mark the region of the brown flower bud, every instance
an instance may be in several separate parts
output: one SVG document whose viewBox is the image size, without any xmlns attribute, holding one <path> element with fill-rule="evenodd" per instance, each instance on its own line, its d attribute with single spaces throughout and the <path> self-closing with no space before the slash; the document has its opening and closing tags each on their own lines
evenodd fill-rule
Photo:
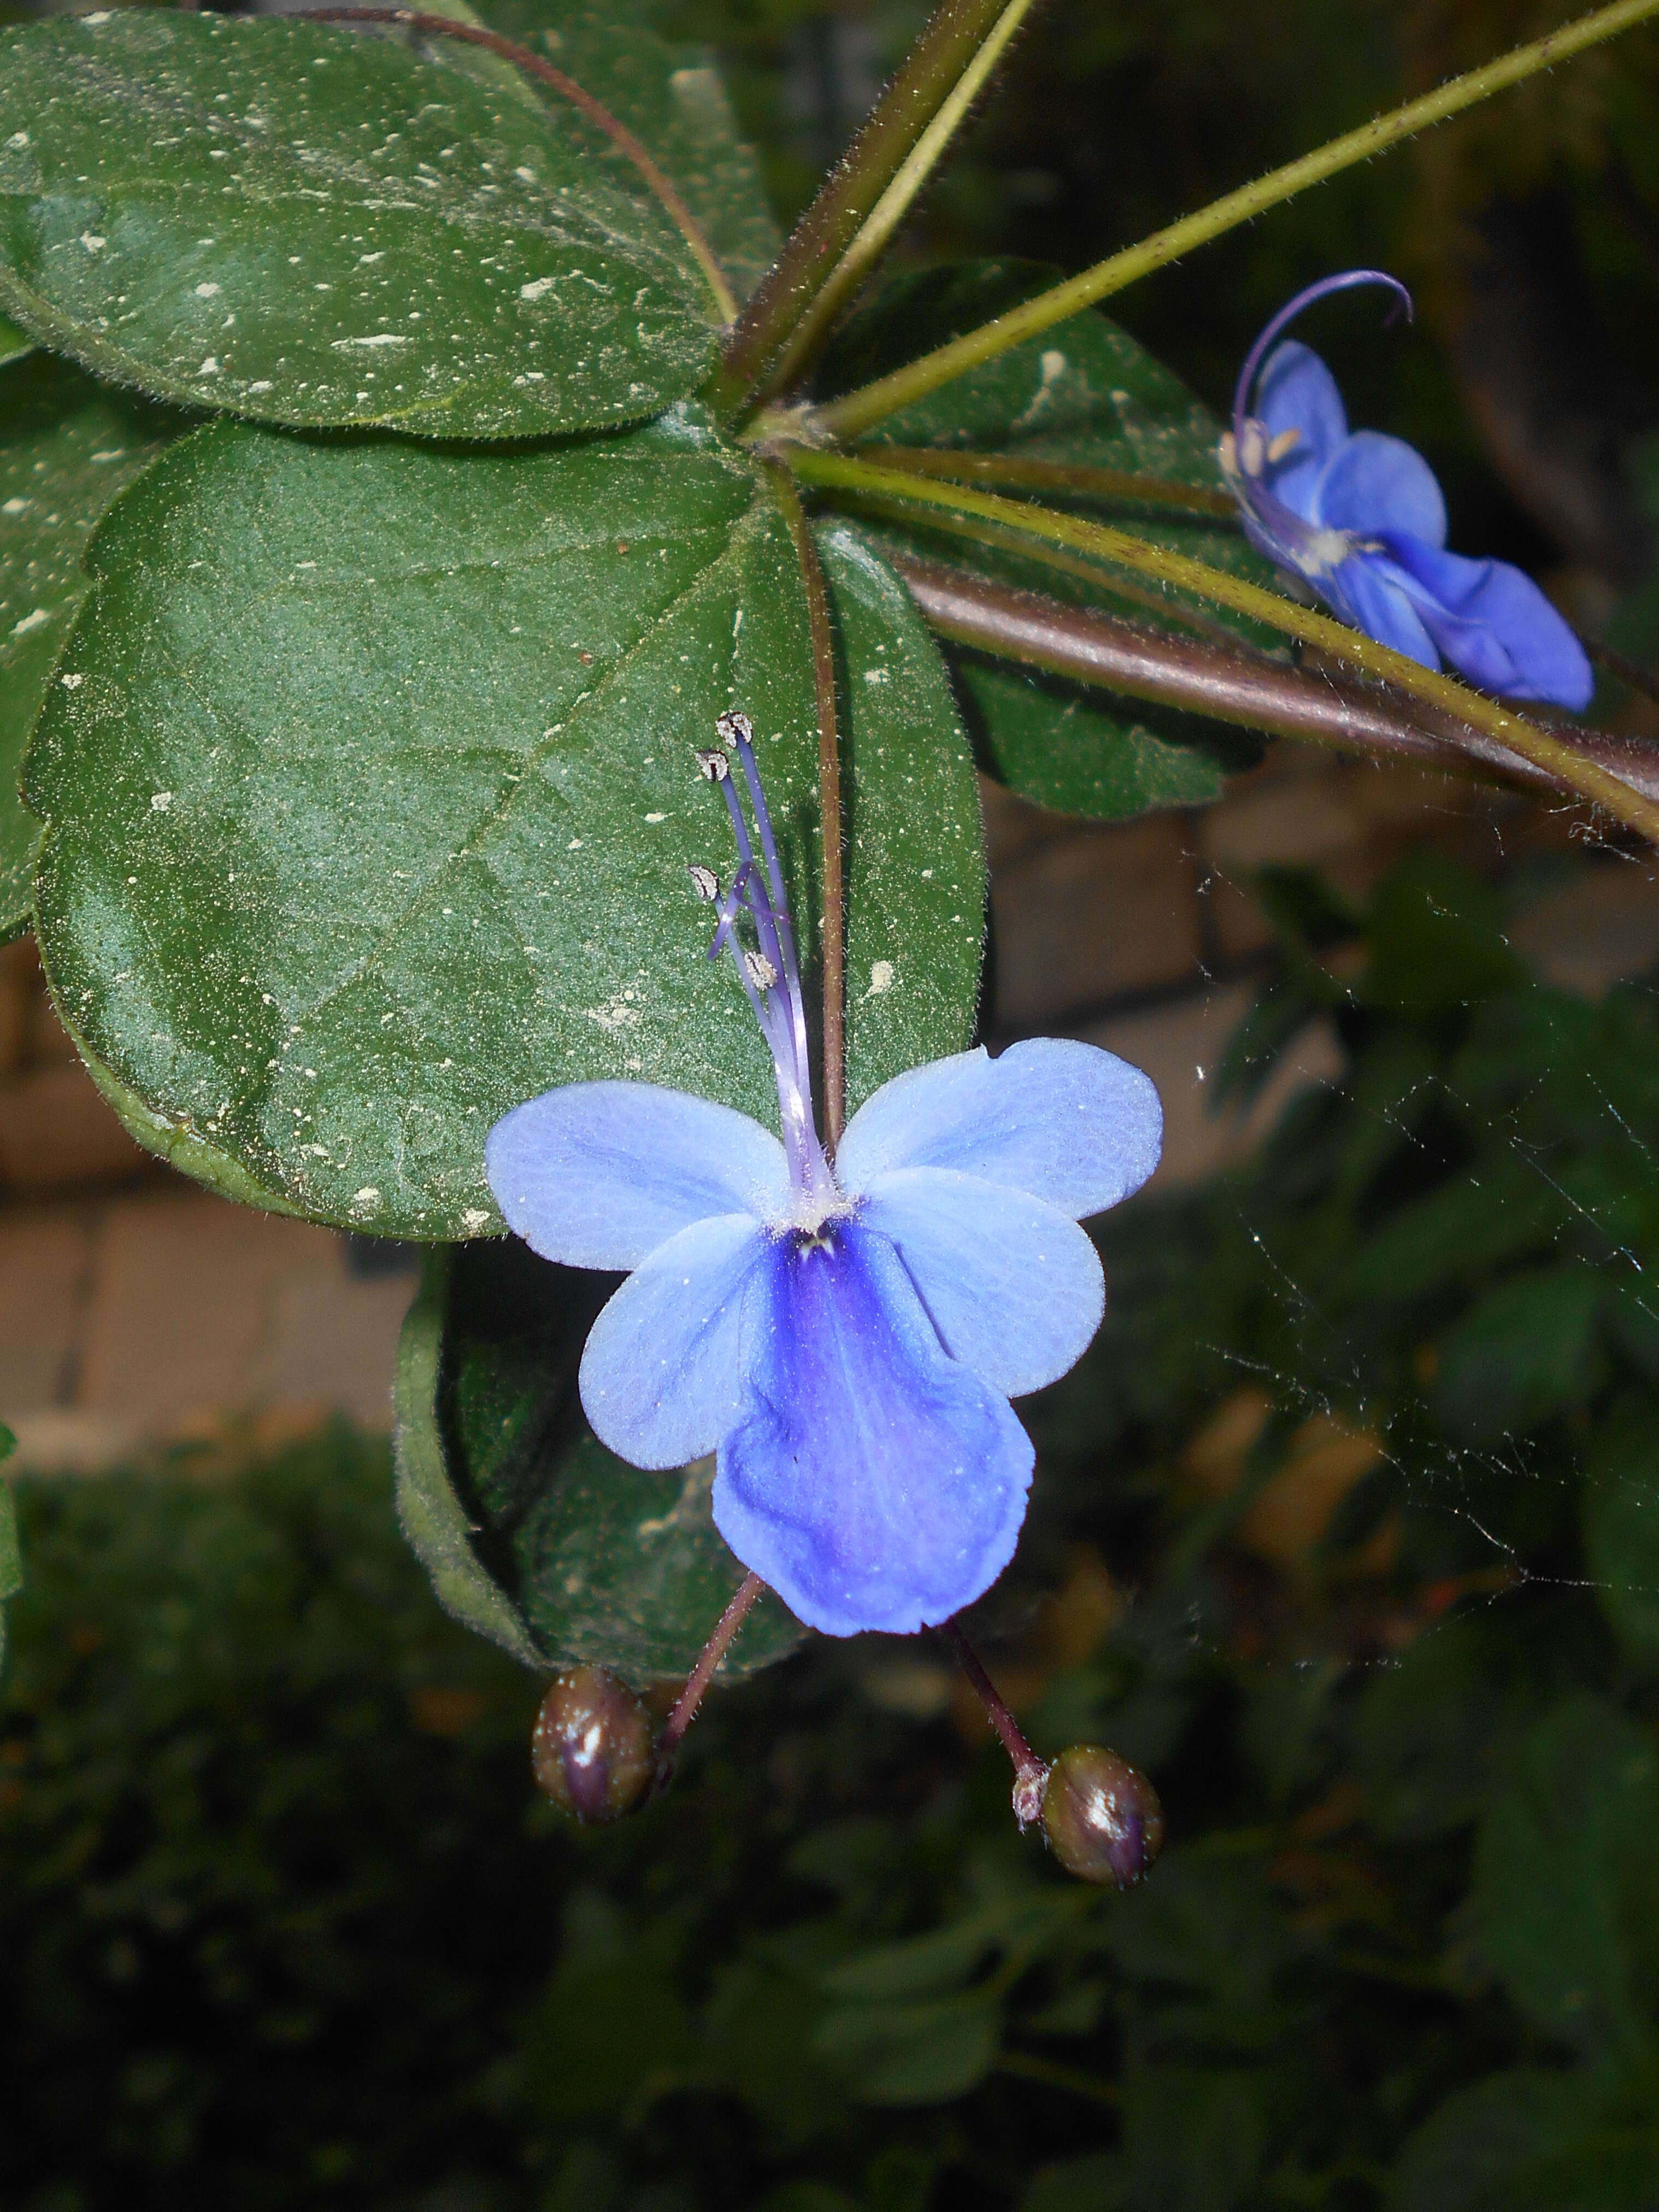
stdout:
<svg viewBox="0 0 1659 2212">
<path fill-rule="evenodd" d="M 538 1787 L 584 1824 L 608 1823 L 637 1809 L 650 1793 L 657 1765 L 651 1723 L 641 1701 L 609 1670 L 585 1664 L 556 1677 L 540 1709 L 532 1741 L 532 1767 Z"/>
<path fill-rule="evenodd" d="M 1041 1816 L 1045 1835 L 1056 1856 L 1070 1874 L 1085 1881 L 1126 1889 L 1139 1882 L 1158 1855 L 1164 1838 L 1164 1820 L 1158 1796 L 1147 1779 L 1109 1748 L 1073 1745 L 1059 1756 L 1049 1772 Z"/>
</svg>

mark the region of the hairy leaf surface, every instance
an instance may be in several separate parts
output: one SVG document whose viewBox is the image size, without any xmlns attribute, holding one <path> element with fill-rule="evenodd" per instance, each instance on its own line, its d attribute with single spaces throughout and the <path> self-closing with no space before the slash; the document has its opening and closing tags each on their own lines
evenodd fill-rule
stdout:
<svg viewBox="0 0 1659 2212">
<path fill-rule="evenodd" d="M 31 753 L 28 802 L 49 823 L 37 878 L 42 950 L 61 1004 L 92 1055 L 148 1115 L 299 1212 L 388 1234 L 469 1237 L 499 1224 L 483 1176 L 483 1136 L 502 1111 L 557 1081 L 629 1075 L 703 1092 L 775 1122 L 771 1066 L 735 979 L 705 957 L 710 925 L 686 875 L 690 862 L 730 866 L 726 812 L 690 760 L 729 704 L 750 712 L 806 945 L 819 902 L 816 724 L 804 599 L 787 533 L 766 479 L 689 411 L 629 436 L 526 453 L 465 454 L 388 441 L 310 442 L 221 421 L 174 449 L 119 507 L 92 550 L 94 588 Z M 824 541 L 848 672 L 851 1103 L 906 1066 L 968 1042 L 984 906 L 976 793 L 939 658 L 896 580 L 865 550 L 833 531 Z"/>
<path fill-rule="evenodd" d="M 381 37 L 307 24 L 143 9 L 58 20 L 0 31 L 0 303 L 29 331 L 98 370 L 163 397 L 294 425 L 388 424 L 434 436 L 513 438 L 615 426 L 647 418 L 696 387 L 714 358 L 716 309 L 683 240 L 654 200 L 621 190 L 572 132 L 568 109 L 537 112 Z"/>
<path fill-rule="evenodd" d="M 23 751 L 83 592 L 80 558 L 100 516 L 167 442 L 189 426 L 184 418 L 134 396 L 97 384 L 70 363 L 38 353 L 0 370 L 0 940 L 23 927 L 31 905 L 30 854 L 39 830 L 16 795 Z"/>
</svg>

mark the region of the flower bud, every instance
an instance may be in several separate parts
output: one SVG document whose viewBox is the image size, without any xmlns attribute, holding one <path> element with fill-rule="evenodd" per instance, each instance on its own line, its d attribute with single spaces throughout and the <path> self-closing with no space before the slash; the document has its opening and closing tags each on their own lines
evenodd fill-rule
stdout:
<svg viewBox="0 0 1659 2212">
<path fill-rule="evenodd" d="M 538 1787 L 585 1825 L 609 1823 L 638 1808 L 651 1791 L 657 1765 L 652 1723 L 641 1703 L 614 1674 L 597 1666 L 584 1665 L 556 1676 L 540 1709 L 532 1741 L 532 1767 Z"/>
<path fill-rule="evenodd" d="M 1061 1753 L 1050 1770 L 1042 1809 L 1042 1827 L 1052 1850 L 1067 1871 L 1082 1881 L 1125 1890 L 1140 1881 L 1161 1849 L 1164 1824 L 1158 1796 L 1146 1778 L 1110 1750 L 1093 1746 L 1073 1746 Z"/>
</svg>

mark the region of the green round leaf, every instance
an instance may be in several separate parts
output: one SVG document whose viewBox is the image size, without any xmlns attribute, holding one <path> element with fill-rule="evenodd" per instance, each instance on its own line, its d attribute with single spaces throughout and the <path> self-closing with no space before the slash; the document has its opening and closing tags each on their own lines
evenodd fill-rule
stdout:
<svg viewBox="0 0 1659 2212">
<path fill-rule="evenodd" d="M 470 1237 L 499 1223 L 482 1173 L 484 1134 L 507 1108 L 561 1080 L 631 1076 L 702 1091 L 775 1121 L 771 1065 L 730 968 L 708 962 L 708 917 L 689 884 L 688 864 L 730 865 L 726 816 L 690 760 L 729 704 L 752 714 L 807 957 L 819 904 L 816 719 L 805 604 L 792 544 L 766 479 L 689 413 L 627 436 L 535 453 L 463 454 L 394 441 L 308 442 L 221 421 L 178 447 L 118 509 L 92 551 L 93 589 L 31 752 L 28 803 L 49 823 L 36 875 L 40 936 L 53 990 L 90 1055 L 134 1104 L 128 1127 L 192 1170 L 228 1161 L 285 1208 L 388 1235 Z M 975 1002 L 984 897 L 976 790 L 941 662 L 901 586 L 849 533 L 824 539 L 847 676 L 850 1104 L 908 1066 L 966 1045 Z"/>
<path fill-rule="evenodd" d="M 94 526 L 115 499 L 187 423 L 183 418 L 136 397 L 99 385 L 66 362 L 33 354 L 0 372 L 0 941 L 26 925 L 32 901 L 30 855 L 40 828 L 18 801 L 17 785 L 23 752 L 85 587 L 79 562 Z"/>
<path fill-rule="evenodd" d="M 515 1241 L 481 1243 L 429 1263 L 427 1285 L 406 1326 L 398 1372 L 398 1501 L 404 1528 L 449 1610 L 531 1664 L 602 1663 L 635 1684 L 688 1673 L 744 1573 L 716 1532 L 708 1511 L 713 1460 L 666 1473 L 637 1470 L 605 1449 L 586 1427 L 575 1388 L 581 1345 L 615 1279 L 550 1267 Z M 745 1623 L 724 1668 L 738 1677 L 787 1656 L 804 1632 L 769 1595 Z"/>
<path fill-rule="evenodd" d="M 955 648 L 951 654 L 967 719 L 981 759 L 996 779 L 1045 807 L 1100 819 L 1121 819 L 1158 808 L 1207 804 L 1223 795 L 1229 774 L 1249 767 L 1260 757 L 1261 747 L 1245 732 L 1148 702 L 1104 705 L 1101 691 L 1011 663 Z"/>
<path fill-rule="evenodd" d="M 552 106 L 542 116 L 382 37 L 304 24 L 139 9 L 0 30 L 0 304 L 46 343 L 156 395 L 294 425 L 388 424 L 431 435 L 511 439 L 641 421 L 696 388 L 714 357 L 716 307 L 682 239 L 656 203 L 620 190 Z"/>
</svg>

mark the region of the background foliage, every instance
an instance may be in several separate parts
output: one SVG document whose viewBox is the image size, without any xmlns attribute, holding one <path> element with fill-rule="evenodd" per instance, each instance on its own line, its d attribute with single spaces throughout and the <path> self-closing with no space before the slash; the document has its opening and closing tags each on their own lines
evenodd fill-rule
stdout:
<svg viewBox="0 0 1659 2212">
<path fill-rule="evenodd" d="M 1113 1316 L 1083 1367 L 1030 1407 L 1042 1448 L 1033 1540 L 989 1620 L 996 1663 L 1042 1746 L 1098 1735 L 1151 1770 L 1175 1840 L 1150 1883 L 1126 1899 L 1068 1884 L 1008 1820 L 1006 1771 L 925 1644 L 821 1642 L 718 1700 L 691 1737 L 680 1785 L 632 1824 L 579 1836 L 532 1800 L 526 1754 L 532 1678 L 442 1617 L 392 1530 L 385 1453 L 343 1432 L 273 1460 L 20 1488 L 28 1571 L 0 1704 L 0 2058 L 7 2087 L 0 2190 L 21 2210 L 199 2204 L 899 2212 L 931 2204 L 1048 2212 L 1311 2206 L 1438 2212 L 1500 2203 L 1637 2209 L 1657 2187 L 1654 1693 L 1659 1660 L 1659 1335 L 1644 1283 L 1659 1257 L 1659 1203 L 1630 1162 L 1659 1140 L 1659 1016 L 1645 985 L 1592 1004 L 1537 986 L 1507 946 L 1497 893 L 1438 864 L 1409 862 L 1358 916 L 1301 877 L 1271 886 L 1285 950 L 1234 1064 L 1244 1082 L 1312 1009 L 1335 1018 L 1351 1056 L 1342 1086 L 1305 1095 L 1256 1162 L 1204 1190 L 1128 1206 L 1103 1226 Z"/>
</svg>

